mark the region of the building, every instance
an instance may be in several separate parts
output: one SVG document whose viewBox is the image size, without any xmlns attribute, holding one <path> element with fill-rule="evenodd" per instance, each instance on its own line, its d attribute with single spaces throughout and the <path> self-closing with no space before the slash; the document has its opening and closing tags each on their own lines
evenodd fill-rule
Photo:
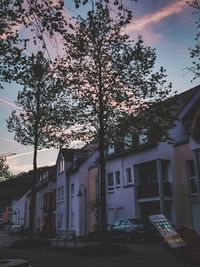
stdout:
<svg viewBox="0 0 200 267">
<path fill-rule="evenodd" d="M 55 233 L 56 229 L 56 166 L 49 166 L 45 167 L 39 168 L 36 186 L 36 223 L 35 221 L 36 227 L 35 226 L 36 232 L 44 232 L 49 235 L 53 235 Z"/>
<path fill-rule="evenodd" d="M 96 168 L 93 168 L 94 164 L 96 167 L 97 157 L 98 159 L 97 152 L 95 153 L 85 148 L 81 149 L 60 149 L 57 160 L 57 212 L 56 229 L 75 229 L 77 235 L 82 236 L 87 235 L 88 231 L 92 228 L 91 221 L 92 216 L 90 212 L 90 208 L 92 205 L 91 201 L 95 201 L 96 197 L 96 193 L 92 193 L 91 190 L 96 190 L 92 187 L 96 182 L 96 171 L 95 173 Z M 88 182 L 88 176 L 90 173 L 90 178 L 95 179 L 95 182 L 93 181 Z"/>
<path fill-rule="evenodd" d="M 176 96 L 176 109 L 174 113 L 174 127 L 169 129 L 168 133 L 173 141 L 160 142 L 149 138 L 148 132 L 144 128 L 138 136 L 125 135 L 123 146 L 119 148 L 115 145 L 110 145 L 105 153 L 106 165 L 107 215 L 107 223 L 111 224 L 119 219 L 128 218 L 146 218 L 150 215 L 162 213 L 174 224 L 178 226 L 185 224 L 193 226 L 200 232 L 200 135 L 199 127 L 200 123 L 200 85 Z M 91 145 L 78 149 L 60 149 L 55 166 L 40 168 L 38 173 L 36 203 L 36 230 L 52 234 L 61 229 L 74 229 L 77 236 L 84 236 L 99 228 L 99 188 L 98 169 L 99 153 L 95 146 Z M 13 222 L 18 224 L 24 221 L 24 225 L 28 227 L 29 213 L 30 193 L 26 193 L 18 201 L 13 203 Z"/>
<path fill-rule="evenodd" d="M 14 200 L 12 203 L 11 209 L 12 211 L 12 218 L 11 220 L 12 224 L 16 224 L 24 226 L 24 228 L 28 228 L 28 225 L 27 220 L 28 220 L 27 216 L 27 212 L 28 208 L 27 201 L 29 197 L 30 191 L 27 191 L 22 197 L 17 200 Z"/>
<path fill-rule="evenodd" d="M 163 213 L 176 225 L 186 224 L 193 225 L 197 228 L 200 226 L 199 203 L 197 181 L 199 178 L 197 172 L 199 169 L 199 144 L 195 143 L 190 136 L 191 131 L 191 122 L 200 104 L 200 87 L 196 87 L 177 96 L 176 102 L 177 108 L 174 118 L 175 127 L 169 130 L 169 134 L 173 139 L 173 143 L 163 142 L 151 142 L 148 138 L 144 138 L 144 133 L 132 142 L 132 140 L 129 136 L 129 146 L 125 145 L 123 149 L 117 150 L 115 146 L 109 148 L 106 159 L 107 199 L 107 207 L 108 223 L 112 223 L 116 220 L 127 217 L 138 217 L 147 218 L 149 215 Z"/>
</svg>

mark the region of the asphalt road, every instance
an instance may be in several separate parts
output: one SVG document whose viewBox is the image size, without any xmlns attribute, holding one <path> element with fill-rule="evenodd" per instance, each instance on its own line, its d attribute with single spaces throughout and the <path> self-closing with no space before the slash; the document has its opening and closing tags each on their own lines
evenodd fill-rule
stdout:
<svg viewBox="0 0 200 267">
<path fill-rule="evenodd" d="M 194 265 L 185 263 L 177 259 L 170 253 L 164 250 L 161 243 L 150 243 L 140 242 L 128 245 L 131 249 L 132 253 L 119 255 L 121 254 L 104 257 L 93 257 L 93 255 L 87 256 L 81 256 L 74 253 L 74 250 L 68 249 L 45 248 L 23 249 L 12 249 L 8 247 L 17 236 L 8 236 L 6 233 L 0 232 L 0 260 L 7 259 L 11 259 L 15 258 L 27 260 L 32 264 L 32 267 L 55 267 L 97 267 L 154 267 L 158 266 L 165 267 L 185 267 L 194 266 Z"/>
</svg>

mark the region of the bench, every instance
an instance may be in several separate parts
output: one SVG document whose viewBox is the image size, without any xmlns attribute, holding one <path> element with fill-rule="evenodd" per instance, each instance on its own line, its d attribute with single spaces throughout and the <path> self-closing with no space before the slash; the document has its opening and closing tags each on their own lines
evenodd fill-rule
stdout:
<svg viewBox="0 0 200 267">
<path fill-rule="evenodd" d="M 55 238 L 56 239 L 51 239 L 51 245 L 52 243 L 52 242 L 56 242 L 56 247 L 58 248 L 60 244 L 63 244 L 64 242 L 64 248 L 68 247 L 67 246 L 67 242 L 68 242 L 72 241 L 75 248 L 76 248 L 76 239 L 75 230 L 57 230 L 57 232 Z"/>
</svg>

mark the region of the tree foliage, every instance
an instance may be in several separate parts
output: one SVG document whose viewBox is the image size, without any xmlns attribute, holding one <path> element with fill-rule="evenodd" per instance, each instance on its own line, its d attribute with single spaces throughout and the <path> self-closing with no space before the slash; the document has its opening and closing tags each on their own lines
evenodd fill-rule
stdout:
<svg viewBox="0 0 200 267">
<path fill-rule="evenodd" d="M 194 46 L 191 48 L 189 48 L 190 54 L 190 56 L 192 60 L 192 64 L 187 69 L 193 73 L 193 80 L 200 78 L 200 1 L 198 0 L 191 0 L 187 1 L 188 5 L 194 9 L 194 15 L 198 16 L 197 17 L 196 24 L 196 36 L 194 40 L 195 42 Z"/>
<path fill-rule="evenodd" d="M 124 33 L 125 26 L 130 22 L 126 17 L 114 17 L 110 15 L 110 7 L 103 1 L 99 1 L 94 4 L 93 9 L 89 11 L 86 18 L 79 16 L 73 30 L 64 36 L 65 40 L 66 55 L 65 58 L 60 60 L 59 68 L 60 76 L 65 77 L 67 85 L 73 97 L 76 120 L 86 137 L 85 129 L 88 129 L 88 138 L 97 138 L 99 144 L 100 158 L 101 207 L 101 225 L 103 233 L 106 227 L 106 202 L 105 179 L 105 166 L 104 151 L 107 145 L 115 139 L 122 138 L 126 132 L 131 130 L 138 133 L 144 128 L 149 128 L 153 125 L 152 116 L 154 116 L 156 129 L 160 131 L 159 139 L 165 134 L 172 116 L 168 113 L 171 101 L 166 101 L 171 91 L 170 86 L 166 85 L 166 73 L 162 66 L 159 71 L 154 71 L 154 66 L 156 58 L 155 50 L 145 46 L 141 37 L 135 41 L 130 39 L 128 35 Z M 80 138 L 82 138 L 82 132 L 80 132 Z"/>
<path fill-rule="evenodd" d="M 69 109 L 70 104 L 67 98 L 63 99 L 63 84 L 61 80 L 56 78 L 54 74 L 51 70 L 51 64 L 44 56 L 42 52 L 38 52 L 37 54 L 29 57 L 22 57 L 13 68 L 11 75 L 13 80 L 22 85 L 23 89 L 18 94 L 16 104 L 19 108 L 18 112 L 14 110 L 8 120 L 8 130 L 14 132 L 14 139 L 18 142 L 24 145 L 32 145 L 34 149 L 33 165 L 34 177 L 32 188 L 32 196 L 30 214 L 30 228 L 33 233 L 34 222 L 35 202 L 37 170 L 37 153 L 39 149 L 52 147 L 61 146 L 63 139 L 67 144 L 67 132 L 62 127 L 63 118 L 62 116 L 63 112 L 66 116 L 65 123 L 65 127 L 68 127 L 67 120 L 69 124 L 73 123 L 72 117 L 70 116 Z"/>
<path fill-rule="evenodd" d="M 0 157 L 0 181 L 9 180 L 7 179 L 12 179 L 14 176 L 9 169 L 9 167 L 7 163 L 6 162 L 6 158 L 4 157 Z"/>
<path fill-rule="evenodd" d="M 43 52 L 39 52 L 36 54 L 29 57 L 25 56 L 15 65 L 10 73 L 12 80 L 15 81 L 21 85 L 23 89 L 19 91 L 16 103 L 18 107 L 18 111 L 13 111 L 8 120 L 8 129 L 15 132 L 15 140 L 24 145 L 30 145 L 35 146 L 39 149 L 55 146 L 59 143 L 61 144 L 63 135 L 67 134 L 61 131 L 62 117 L 63 111 L 68 117 L 70 119 L 68 110 L 70 103 L 67 99 L 62 99 L 63 91 L 63 84 L 61 80 L 56 78 L 51 68 L 50 62 L 44 58 Z M 56 144 L 55 140 L 59 141 Z"/>
<path fill-rule="evenodd" d="M 192 60 L 192 64 L 187 69 L 193 73 L 193 80 L 198 79 L 200 78 L 200 1 L 198 0 L 190 0 L 186 2 L 188 3 L 188 5 L 194 9 L 194 14 L 197 15 L 196 26 L 196 36 L 194 40 L 195 42 L 193 48 L 189 48 L 190 54 L 190 56 Z M 199 135 L 200 129 L 199 125 L 200 119 L 200 109 L 199 109 L 193 121 L 192 130 L 191 134 L 193 138 L 196 142 L 200 143 L 200 139 Z"/>
<path fill-rule="evenodd" d="M 33 44 L 38 45 L 38 43 L 41 43 L 44 50 L 48 51 L 45 38 L 53 36 L 55 32 L 58 32 L 65 28 L 62 25 L 65 21 L 63 12 L 64 2 L 63 0 L 50 1 L 46 1 L 37 0 L 33 1 L 27 0 L 2 0 L 0 3 L 0 15 L 1 19 L 0 24 L 0 79 L 4 81 L 10 81 L 9 71 L 16 62 L 19 61 L 23 53 L 26 49 L 28 44 L 32 45 Z M 23 36 L 22 32 L 26 29 L 30 30 L 29 31 L 29 37 Z"/>
</svg>

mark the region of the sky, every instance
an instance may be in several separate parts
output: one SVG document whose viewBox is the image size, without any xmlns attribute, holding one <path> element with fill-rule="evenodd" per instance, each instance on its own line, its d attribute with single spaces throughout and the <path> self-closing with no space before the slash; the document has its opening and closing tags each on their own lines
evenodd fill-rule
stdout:
<svg viewBox="0 0 200 267">
<path fill-rule="evenodd" d="M 196 34 L 195 23 L 196 18 L 191 8 L 186 5 L 186 0 L 138 0 L 137 2 L 129 0 L 124 0 L 127 7 L 133 11 L 133 20 L 124 31 L 132 38 L 136 38 L 139 34 L 143 37 L 145 44 L 156 49 L 157 58 L 156 69 L 163 65 L 167 72 L 168 76 L 167 81 L 172 83 L 173 89 L 180 93 L 189 89 L 199 84 L 198 80 L 191 82 L 193 76 L 185 68 L 191 65 L 191 61 L 188 48 L 194 46 L 194 39 Z M 32 169 L 32 165 L 33 151 L 32 147 L 23 146 L 14 141 L 14 134 L 8 132 L 6 121 L 12 110 L 17 108 L 14 102 L 17 96 L 20 86 L 13 83 L 9 84 L 4 83 L 4 89 L 0 91 L 0 155 L 4 153 L 14 153 L 16 154 L 7 158 L 10 169 L 15 174 Z M 58 150 L 52 149 L 42 149 L 38 155 L 38 166 L 49 166 L 55 164 L 58 152 Z M 66 17 L 73 15 L 77 16 L 77 12 L 84 14 L 85 10 L 83 9 L 76 10 L 72 0 L 65 0 L 65 11 Z"/>
</svg>

